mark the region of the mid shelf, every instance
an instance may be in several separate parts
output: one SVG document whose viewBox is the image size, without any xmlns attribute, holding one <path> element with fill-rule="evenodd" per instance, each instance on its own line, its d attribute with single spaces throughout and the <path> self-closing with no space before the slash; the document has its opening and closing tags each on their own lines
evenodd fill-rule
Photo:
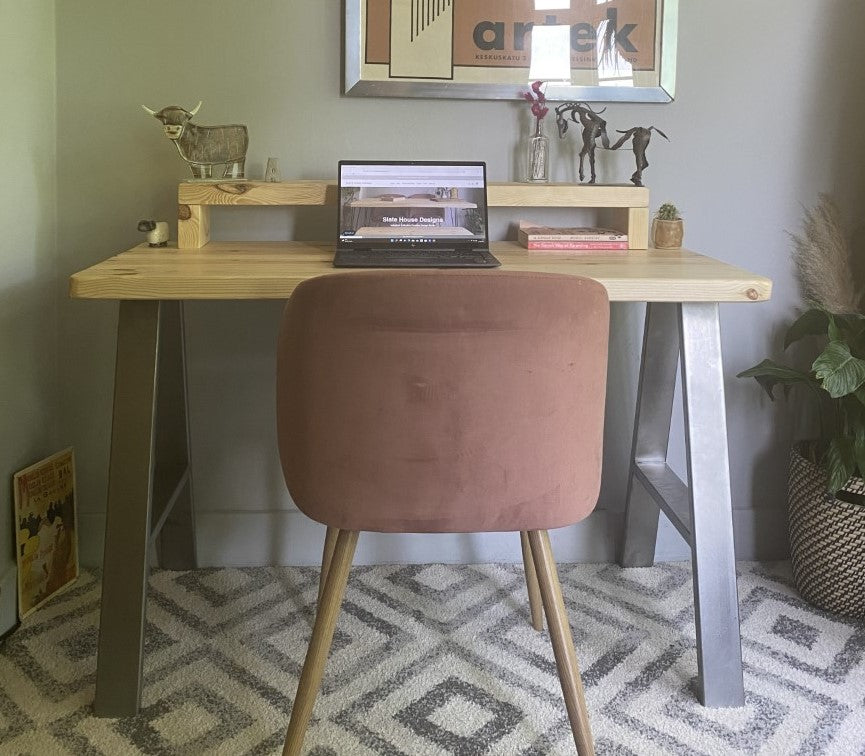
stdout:
<svg viewBox="0 0 865 756">
<path fill-rule="evenodd" d="M 333 180 L 296 180 L 280 182 L 246 181 L 202 182 L 181 182 L 178 191 L 178 248 L 189 249 L 204 247 L 210 240 L 210 208 L 214 206 L 320 206 L 337 204 L 337 186 Z M 612 209 L 614 217 L 613 224 L 628 234 L 630 249 L 644 249 L 648 248 L 649 192 L 648 188 L 620 185 L 587 185 L 563 183 L 538 184 L 491 182 L 488 186 L 488 203 L 490 207 L 562 207 Z"/>
</svg>

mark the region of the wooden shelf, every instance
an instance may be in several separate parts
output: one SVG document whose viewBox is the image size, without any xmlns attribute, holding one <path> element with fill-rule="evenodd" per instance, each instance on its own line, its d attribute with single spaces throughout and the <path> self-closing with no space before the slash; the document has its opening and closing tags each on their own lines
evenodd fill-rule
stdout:
<svg viewBox="0 0 865 756">
<path fill-rule="evenodd" d="M 181 182 L 178 191 L 178 244 L 181 249 L 203 248 L 210 240 L 210 208 L 214 206 L 320 206 L 337 204 L 337 186 L 334 180 L 298 180 L 281 182 L 242 181 L 204 182 Z M 611 224 L 628 234 L 630 250 L 648 248 L 649 192 L 648 188 L 625 185 L 592 185 L 565 183 L 534 184 L 501 182 L 491 182 L 488 186 L 488 206 L 493 207 L 563 207 L 611 209 L 615 218 Z"/>
</svg>

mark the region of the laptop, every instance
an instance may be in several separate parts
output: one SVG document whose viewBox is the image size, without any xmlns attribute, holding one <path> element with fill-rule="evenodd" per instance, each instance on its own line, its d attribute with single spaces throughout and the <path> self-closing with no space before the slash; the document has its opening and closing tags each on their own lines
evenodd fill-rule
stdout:
<svg viewBox="0 0 865 756">
<path fill-rule="evenodd" d="M 408 161 L 344 161 L 338 164 L 338 241 L 333 263 L 335 267 L 395 267 L 404 268 L 497 267 L 501 264 L 489 251 L 486 179 L 486 165 L 482 162 Z"/>
</svg>

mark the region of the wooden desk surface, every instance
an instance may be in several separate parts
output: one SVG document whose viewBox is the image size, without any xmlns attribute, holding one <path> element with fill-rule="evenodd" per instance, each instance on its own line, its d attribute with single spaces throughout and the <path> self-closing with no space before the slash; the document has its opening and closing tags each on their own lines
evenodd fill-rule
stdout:
<svg viewBox="0 0 865 756">
<path fill-rule="evenodd" d="M 311 277 L 347 271 L 332 267 L 333 243 L 279 242 L 211 242 L 202 249 L 151 248 L 143 244 L 70 276 L 70 295 L 75 298 L 96 299 L 151 299 L 162 300 L 227 299 L 286 299 L 299 283 Z M 770 279 L 687 250 L 643 250 L 569 257 L 531 253 L 514 242 L 492 243 L 492 251 L 502 262 L 501 270 L 549 272 L 588 276 L 604 284 L 612 301 L 698 302 L 750 302 L 770 299 L 772 283 Z"/>
</svg>

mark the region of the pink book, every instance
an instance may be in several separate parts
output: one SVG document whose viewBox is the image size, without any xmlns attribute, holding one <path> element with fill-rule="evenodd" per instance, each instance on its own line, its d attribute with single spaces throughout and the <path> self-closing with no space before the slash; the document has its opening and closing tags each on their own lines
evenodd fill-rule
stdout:
<svg viewBox="0 0 865 756">
<path fill-rule="evenodd" d="M 531 251 L 594 251 L 599 252 L 628 251 L 628 242 L 608 241 L 529 241 L 525 246 Z"/>
</svg>

